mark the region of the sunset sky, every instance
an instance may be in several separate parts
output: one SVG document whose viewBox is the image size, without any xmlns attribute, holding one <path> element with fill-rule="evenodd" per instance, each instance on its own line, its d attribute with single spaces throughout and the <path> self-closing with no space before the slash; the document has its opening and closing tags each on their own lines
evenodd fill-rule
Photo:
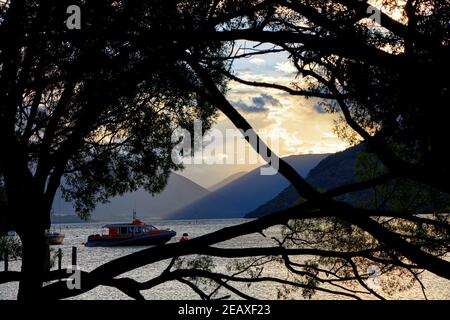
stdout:
<svg viewBox="0 0 450 320">
<path fill-rule="evenodd" d="M 276 134 L 280 137 L 278 154 L 282 156 L 306 154 L 333 153 L 347 148 L 347 143 L 339 139 L 333 131 L 335 115 L 326 113 L 317 105 L 318 99 L 306 99 L 302 97 L 294 96 L 279 90 L 253 87 L 230 81 L 227 97 L 233 105 L 250 123 L 258 133 Z M 233 71 L 237 76 L 246 80 L 283 84 L 287 85 L 293 81 L 297 81 L 294 66 L 290 63 L 285 53 L 274 53 L 235 60 Z M 239 171 L 248 171 L 262 164 L 239 164 L 229 165 L 225 164 L 205 165 L 187 165 L 182 174 L 203 186 L 208 187 Z M 222 113 L 213 128 L 223 132 L 227 129 L 235 129 L 234 125 Z M 252 43 L 241 43 L 241 46 L 251 47 Z M 230 140 L 224 140 L 224 150 L 229 144 Z"/>
</svg>

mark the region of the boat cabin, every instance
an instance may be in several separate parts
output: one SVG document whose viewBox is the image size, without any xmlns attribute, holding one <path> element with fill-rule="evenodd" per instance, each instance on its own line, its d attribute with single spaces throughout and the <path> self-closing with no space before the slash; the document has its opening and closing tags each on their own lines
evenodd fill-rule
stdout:
<svg viewBox="0 0 450 320">
<path fill-rule="evenodd" d="M 125 224 L 127 223 L 121 224 L 109 224 L 102 227 L 107 228 L 108 228 L 108 236 L 124 235 L 145 234 L 150 233 L 155 230 L 159 230 L 155 227 L 144 223 L 138 219 L 134 219 L 132 223 L 130 224 Z"/>
</svg>

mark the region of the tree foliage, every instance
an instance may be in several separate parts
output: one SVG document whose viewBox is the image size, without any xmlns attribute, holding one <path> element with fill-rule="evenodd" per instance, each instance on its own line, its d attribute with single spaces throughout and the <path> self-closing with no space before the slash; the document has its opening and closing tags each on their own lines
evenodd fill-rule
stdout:
<svg viewBox="0 0 450 320">
<path fill-rule="evenodd" d="M 191 47 L 158 37 L 137 38 L 145 32 L 172 29 L 188 30 L 196 27 L 196 23 L 186 11 L 176 12 L 173 2 L 152 1 L 137 5 L 126 2 L 100 1 L 83 5 L 83 25 L 81 30 L 68 30 L 63 22 L 67 16 L 65 12 L 68 3 L 59 1 L 46 3 L 13 1 L 2 14 L 1 32 L 5 35 L 16 35 L 2 42 L 2 129 L 8 147 L 9 157 L 16 159 L 14 167 L 4 155 L 1 162 L 7 190 L 19 174 L 25 175 L 47 199 L 46 208 L 50 206 L 56 189 L 63 176 L 63 193 L 66 199 L 74 202 L 78 211 L 85 215 L 100 201 L 106 201 L 111 196 L 134 190 L 141 185 L 153 193 L 161 191 L 171 170 L 180 169 L 171 160 L 172 147 L 171 134 L 176 127 L 192 130 L 194 118 L 202 120 L 206 131 L 215 115 L 215 110 L 209 103 L 181 84 L 181 79 L 191 82 L 196 82 L 192 72 L 180 58 L 180 54 Z M 212 52 L 220 54 L 222 45 L 213 44 L 199 48 L 190 48 L 200 56 Z M 202 7 L 197 6 L 191 9 L 201 22 Z M 160 18 L 165 16 L 173 17 L 169 22 Z M 18 73 L 17 81 L 10 81 Z M 15 63 L 7 64 L 13 58 Z"/>
<path fill-rule="evenodd" d="M 22 255 L 22 247 L 20 241 L 15 237 L 11 237 L 5 234 L 0 234 L 0 260 L 4 260 L 6 254 L 8 254 L 8 258 L 11 259 L 16 259 Z"/>
</svg>

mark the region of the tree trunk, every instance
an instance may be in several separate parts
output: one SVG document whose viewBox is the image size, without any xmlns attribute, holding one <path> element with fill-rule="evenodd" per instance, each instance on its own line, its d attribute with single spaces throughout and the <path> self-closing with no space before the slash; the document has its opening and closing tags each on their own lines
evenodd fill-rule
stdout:
<svg viewBox="0 0 450 320">
<path fill-rule="evenodd" d="M 49 269 L 49 247 L 46 235 L 46 229 L 50 228 L 51 199 L 46 199 L 45 191 L 38 187 L 43 184 L 35 181 L 26 173 L 12 163 L 10 163 L 10 167 L 9 174 L 5 174 L 5 188 L 7 196 L 7 217 L 11 225 L 20 237 L 22 244 L 22 258 L 21 277 L 18 296 L 18 300 L 34 300 L 43 298 L 41 291 L 43 283 L 44 275 Z"/>
<path fill-rule="evenodd" d="M 19 235 L 21 239 L 23 248 L 22 257 L 21 280 L 19 286 L 18 300 L 25 300 L 29 301 L 43 298 L 41 291 L 43 284 L 44 275 L 49 269 L 49 248 L 48 241 L 45 234 L 45 227 L 33 226 L 29 226 L 26 228 L 18 231 Z"/>
</svg>

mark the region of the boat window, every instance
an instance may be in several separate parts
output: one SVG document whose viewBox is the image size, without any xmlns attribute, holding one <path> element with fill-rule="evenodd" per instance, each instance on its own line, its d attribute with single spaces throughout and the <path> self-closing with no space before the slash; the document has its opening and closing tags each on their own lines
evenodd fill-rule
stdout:
<svg viewBox="0 0 450 320">
<path fill-rule="evenodd" d="M 126 234 L 127 232 L 127 227 L 121 227 L 120 230 L 121 235 L 122 234 Z"/>
<path fill-rule="evenodd" d="M 133 229 L 135 229 L 133 227 L 129 227 L 128 229 L 128 233 L 133 233 Z"/>
<path fill-rule="evenodd" d="M 139 227 L 135 227 L 134 232 L 137 233 L 141 233 L 141 228 Z"/>
</svg>

